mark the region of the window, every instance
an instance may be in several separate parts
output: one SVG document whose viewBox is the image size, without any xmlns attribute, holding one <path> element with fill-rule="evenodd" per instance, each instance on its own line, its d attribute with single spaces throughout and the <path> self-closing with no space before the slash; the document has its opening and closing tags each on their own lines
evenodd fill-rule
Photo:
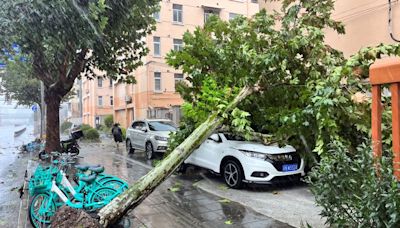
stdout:
<svg viewBox="0 0 400 228">
<path fill-rule="evenodd" d="M 113 96 L 110 96 L 110 105 L 113 106 Z"/>
<path fill-rule="evenodd" d="M 177 130 L 176 127 L 173 122 L 169 121 L 149 121 L 148 124 L 150 130 L 153 131 L 175 131 Z"/>
<path fill-rule="evenodd" d="M 175 51 L 179 51 L 183 49 L 183 43 L 182 39 L 173 39 L 173 48 Z"/>
<path fill-rule="evenodd" d="M 182 5 L 174 4 L 173 4 L 173 22 L 178 23 L 183 23 L 182 14 L 183 16 Z"/>
<path fill-rule="evenodd" d="M 103 106 L 103 97 L 102 96 L 98 96 L 98 106 Z"/>
<path fill-rule="evenodd" d="M 160 12 L 159 11 L 154 13 L 153 12 L 153 17 L 158 23 L 160 20 Z"/>
<path fill-rule="evenodd" d="M 99 77 L 98 78 L 98 87 L 102 87 L 103 83 L 103 79 Z"/>
<path fill-rule="evenodd" d="M 174 73 L 175 87 L 175 91 L 177 87 L 177 85 L 179 82 L 184 80 L 183 74 L 177 73 L 175 75 Z"/>
<path fill-rule="evenodd" d="M 109 87 L 112 87 L 113 83 L 113 81 L 110 77 L 109 82 Z"/>
<path fill-rule="evenodd" d="M 154 86 L 155 84 L 154 90 L 159 92 L 160 90 L 161 92 L 161 73 L 159 72 L 154 72 Z"/>
<path fill-rule="evenodd" d="M 132 128 L 137 130 L 141 130 L 144 126 L 145 128 L 145 123 L 140 121 L 139 122 L 135 122 L 132 124 Z"/>
<path fill-rule="evenodd" d="M 252 3 L 258 3 L 258 0 L 251 0 Z"/>
<path fill-rule="evenodd" d="M 204 12 L 204 23 L 206 23 L 210 16 L 213 15 L 219 16 L 219 12 L 215 10 L 209 9 L 205 9 Z"/>
<path fill-rule="evenodd" d="M 154 56 L 160 56 L 161 54 L 161 50 L 160 50 L 161 48 L 160 37 L 153 37 L 154 49 Z"/>
<path fill-rule="evenodd" d="M 239 16 L 239 14 L 233 13 L 229 13 L 229 20 L 231 20 Z"/>
</svg>

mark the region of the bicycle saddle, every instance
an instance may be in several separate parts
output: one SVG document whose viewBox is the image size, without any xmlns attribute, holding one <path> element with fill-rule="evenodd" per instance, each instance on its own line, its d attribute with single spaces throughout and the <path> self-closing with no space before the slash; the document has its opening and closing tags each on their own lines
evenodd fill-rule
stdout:
<svg viewBox="0 0 400 228">
<path fill-rule="evenodd" d="M 99 166 L 95 167 L 89 167 L 89 170 L 96 173 L 102 173 L 104 171 L 104 167 L 102 166 Z"/>
<path fill-rule="evenodd" d="M 87 171 L 89 168 L 89 166 L 85 165 L 75 165 L 75 169 L 76 168 L 81 171 Z"/>
<path fill-rule="evenodd" d="M 89 184 L 93 182 L 96 178 L 96 176 L 94 173 L 93 175 L 80 177 L 79 180 L 85 182 Z"/>
</svg>

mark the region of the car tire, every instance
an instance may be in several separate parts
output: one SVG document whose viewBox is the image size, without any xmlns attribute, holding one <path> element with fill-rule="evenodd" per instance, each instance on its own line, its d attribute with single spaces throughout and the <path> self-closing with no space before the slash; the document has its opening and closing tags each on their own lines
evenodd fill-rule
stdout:
<svg viewBox="0 0 400 228">
<path fill-rule="evenodd" d="M 228 187 L 236 189 L 240 189 L 243 185 L 244 174 L 241 166 L 240 163 L 234 160 L 228 160 L 224 163 L 222 171 L 223 177 L 225 182 Z"/>
<path fill-rule="evenodd" d="M 187 164 L 182 163 L 176 170 L 176 172 L 181 174 L 185 174 L 188 166 Z"/>
<path fill-rule="evenodd" d="M 154 150 L 151 142 L 148 142 L 147 141 L 145 150 L 146 154 L 146 158 L 149 160 L 153 158 L 154 156 Z"/>
<path fill-rule="evenodd" d="M 134 149 L 132 146 L 132 145 L 129 139 L 127 139 L 126 142 L 126 150 L 128 154 L 133 154 L 135 150 Z"/>
</svg>

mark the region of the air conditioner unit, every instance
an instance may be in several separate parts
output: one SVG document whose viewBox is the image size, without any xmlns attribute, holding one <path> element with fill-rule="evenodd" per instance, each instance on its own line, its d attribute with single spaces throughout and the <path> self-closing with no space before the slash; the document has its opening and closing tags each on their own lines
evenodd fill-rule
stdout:
<svg viewBox="0 0 400 228">
<path fill-rule="evenodd" d="M 128 95 L 126 96 L 125 97 L 125 102 L 128 103 L 132 103 L 132 97 Z"/>
</svg>

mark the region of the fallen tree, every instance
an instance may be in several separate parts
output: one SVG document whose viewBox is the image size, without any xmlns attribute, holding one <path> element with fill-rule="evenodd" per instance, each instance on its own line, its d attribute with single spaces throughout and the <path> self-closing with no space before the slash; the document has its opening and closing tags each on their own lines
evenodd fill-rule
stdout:
<svg viewBox="0 0 400 228">
<path fill-rule="evenodd" d="M 160 184 L 168 177 L 172 174 L 177 167 L 192 153 L 194 149 L 201 145 L 223 121 L 223 115 L 228 113 L 234 109 L 237 105 L 253 92 L 253 88 L 249 86 L 245 86 L 231 103 L 221 112 L 211 113 L 207 120 L 198 127 L 177 147 L 153 169 L 135 183 L 126 191 L 115 199 L 109 204 L 102 208 L 98 214 L 100 217 L 100 224 L 106 226 L 121 217 L 129 210 L 133 208 L 143 200 Z"/>
</svg>

